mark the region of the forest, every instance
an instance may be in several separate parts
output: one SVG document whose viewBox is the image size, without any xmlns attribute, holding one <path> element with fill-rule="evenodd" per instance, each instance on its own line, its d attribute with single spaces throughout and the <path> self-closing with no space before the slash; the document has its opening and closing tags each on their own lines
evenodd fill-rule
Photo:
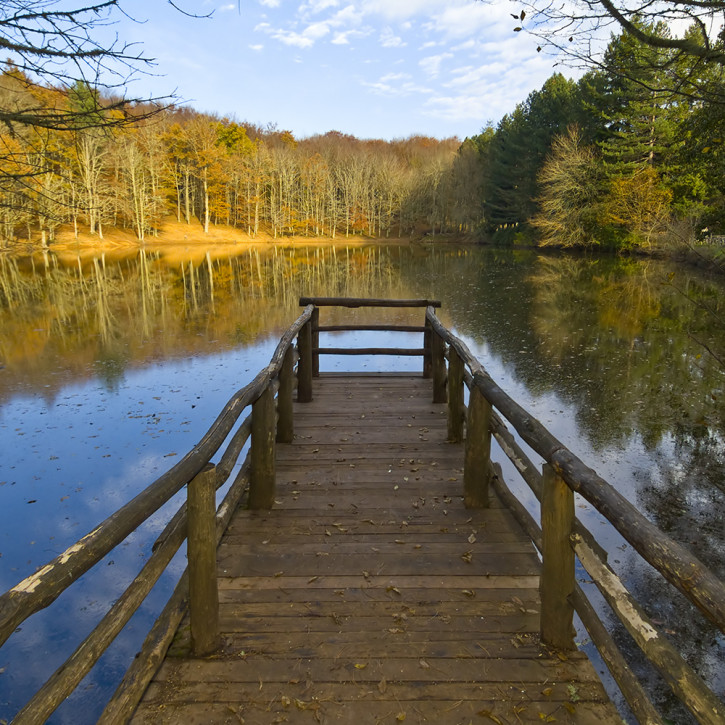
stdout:
<svg viewBox="0 0 725 725">
<path fill-rule="evenodd" d="M 602 60 L 575 82 L 557 72 L 498 122 L 465 141 L 414 136 L 389 141 L 361 139 L 336 131 L 299 139 L 291 131 L 200 113 L 190 108 L 127 104 L 98 97 L 90 87 L 78 81 L 68 88 L 34 84 L 24 71 L 8 62 L 0 77 L 0 105 L 20 115 L 42 108 L 74 122 L 27 125 L 6 121 L 0 129 L 0 246 L 22 240 L 51 245 L 61 227 L 102 237 L 109 228 L 132 230 L 140 241 L 159 234 L 169 217 L 188 224 L 196 235 L 208 232 L 211 225 L 228 225 L 256 238 L 262 233 L 276 239 L 291 235 L 335 237 L 353 234 L 379 238 L 449 235 L 477 241 L 618 249 L 672 249 L 704 239 L 719 244 L 725 235 L 724 109 L 721 99 L 722 66 L 643 43 L 629 33 L 612 36 Z M 644 30 L 667 38 L 666 25 L 651 21 Z"/>
</svg>

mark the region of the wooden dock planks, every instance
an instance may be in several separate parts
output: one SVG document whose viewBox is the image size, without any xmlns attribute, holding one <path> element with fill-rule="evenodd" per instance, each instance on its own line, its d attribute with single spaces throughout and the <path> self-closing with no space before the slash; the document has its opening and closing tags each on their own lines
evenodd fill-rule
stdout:
<svg viewBox="0 0 725 725">
<path fill-rule="evenodd" d="M 315 381 L 313 403 L 295 404 L 295 442 L 277 448 L 277 496 L 273 511 L 237 511 L 219 548 L 217 560 L 222 648 L 216 656 L 188 659 L 188 621 L 138 707 L 133 723 L 451 723 L 621 723 L 586 656 L 578 652 L 560 656 L 539 646 L 538 556 L 508 511 L 495 498 L 487 510 L 465 510 L 462 498 L 463 446 L 446 443 L 446 406 L 431 403 L 431 382 L 418 376 L 323 376 Z"/>
</svg>

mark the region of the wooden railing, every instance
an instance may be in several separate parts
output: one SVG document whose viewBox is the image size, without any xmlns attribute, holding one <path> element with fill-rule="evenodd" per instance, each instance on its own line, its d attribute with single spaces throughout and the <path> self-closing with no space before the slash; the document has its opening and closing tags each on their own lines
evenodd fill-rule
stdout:
<svg viewBox="0 0 725 725">
<path fill-rule="evenodd" d="M 218 595 L 214 573 L 215 549 L 235 509 L 247 494 L 250 508 L 272 508 L 275 488 L 275 443 L 293 441 L 292 401 L 296 381 L 298 402 L 310 401 L 321 354 L 422 355 L 424 377 L 431 378 L 433 402 L 448 404 L 448 440 L 464 444 L 463 502 L 470 508 L 487 507 L 490 486 L 513 512 L 542 555 L 541 594 L 541 641 L 560 650 L 574 649 L 573 615 L 576 611 L 640 723 L 663 723 L 661 718 L 573 575 L 576 555 L 616 615 L 674 691 L 701 723 L 725 722 L 723 704 L 660 633 L 608 565 L 606 552 L 574 515 L 574 491 L 586 498 L 622 535 L 636 551 L 702 611 L 704 615 L 725 632 L 725 585 L 703 564 L 647 520 L 609 484 L 575 456 L 497 385 L 463 342 L 442 325 L 434 310 L 441 303 L 425 300 L 372 300 L 341 298 L 301 298 L 304 312 L 282 337 L 268 367 L 232 397 L 201 441 L 172 469 L 65 552 L 0 597 L 0 646 L 25 619 L 48 605 L 187 484 L 187 500 L 158 537 L 148 562 L 90 635 L 16 716 L 15 723 L 42 723 L 73 690 L 132 616 L 187 536 L 189 565 L 101 718 L 104 723 L 125 723 L 160 663 L 188 606 L 193 650 L 200 655 L 217 649 Z M 319 325 L 319 307 L 334 305 L 345 307 L 426 307 L 425 325 Z M 320 333 L 341 330 L 422 332 L 423 348 L 320 348 Z M 493 436 L 542 504 L 539 524 L 505 484 L 498 464 L 492 464 L 489 453 Z M 249 437 L 251 450 L 216 512 L 215 491 L 227 482 Z M 544 463 L 540 474 L 504 422 L 504 418 Z M 236 425 L 237 429 L 215 466 L 210 462 Z M 251 413 L 239 424 L 240 415 L 251 406 Z M 464 387 L 470 392 L 465 406 Z"/>
<path fill-rule="evenodd" d="M 433 330 L 432 353 L 433 400 L 448 403 L 449 436 L 452 441 L 465 440 L 464 499 L 467 506 L 487 506 L 489 485 L 493 487 L 532 539 L 542 556 L 541 593 L 541 637 L 543 642 L 561 650 L 575 649 L 573 615 L 576 611 L 639 723 L 663 723 L 661 718 L 575 578 L 575 555 L 588 573 L 610 607 L 648 659 L 656 667 L 675 694 L 702 724 L 725 723 L 725 706 L 658 629 L 607 563 L 607 555 L 591 533 L 574 517 L 574 492 L 578 493 L 598 510 L 649 564 L 685 596 L 719 629 L 725 632 L 725 585 L 697 558 L 658 529 L 605 480 L 585 464 L 497 385 L 461 339 L 452 334 L 438 319 L 432 306 L 426 311 L 426 324 Z M 539 524 L 504 483 L 499 465 L 489 463 L 490 437 L 494 437 L 541 503 Z M 524 442 L 544 460 L 541 474 L 504 423 L 505 418 Z M 463 406 L 463 385 L 469 389 L 469 406 Z"/>
<path fill-rule="evenodd" d="M 216 547 L 235 509 L 247 495 L 250 508 L 270 508 L 274 501 L 274 454 L 276 442 L 291 442 L 293 435 L 292 404 L 295 385 L 295 338 L 304 330 L 297 347 L 308 334 L 314 309 L 310 305 L 283 335 L 267 367 L 231 398 L 200 442 L 175 465 L 134 498 L 63 553 L 0 597 L 0 647 L 24 620 L 51 603 L 186 485 L 187 499 L 160 534 L 145 565 L 91 633 L 14 718 L 13 723 L 43 723 L 83 679 L 134 614 L 188 536 L 188 567 L 125 677 L 100 719 L 103 723 L 124 723 L 136 706 L 151 676 L 159 665 L 188 606 L 191 620 L 192 647 L 197 654 L 212 652 L 217 646 L 218 597 L 215 570 Z M 227 483 L 250 436 L 250 450 L 217 511 L 215 504 L 216 490 Z M 215 466 L 211 462 L 236 425 L 236 430 Z M 240 422 L 243 413 L 251 407 L 251 412 Z"/>
<path fill-rule="evenodd" d="M 576 611 L 636 718 L 642 723 L 664 722 L 574 576 L 576 556 L 612 609 L 649 661 L 658 669 L 675 694 L 702 724 L 725 723 L 725 706 L 655 626 L 607 563 L 607 552 L 574 515 L 574 492 L 586 498 L 617 530 L 639 554 L 681 592 L 711 621 L 725 632 L 725 585 L 697 558 L 658 529 L 604 479 L 586 465 L 496 384 L 465 344 L 441 323 L 434 310 L 441 304 L 422 300 L 374 300 L 310 297 L 299 300 L 302 305 L 315 305 L 310 324 L 310 381 L 319 369 L 318 354 L 360 354 L 423 355 L 423 376 L 432 378 L 432 397 L 434 403 L 448 403 L 448 440 L 464 444 L 464 503 L 469 508 L 487 507 L 490 486 L 512 511 L 541 554 L 541 638 L 543 643 L 563 651 L 575 649 L 573 616 Z M 418 307 L 427 306 L 424 327 L 384 325 L 319 325 L 319 306 L 362 307 Z M 340 330 L 367 330 L 424 332 L 424 348 L 322 348 L 319 343 L 319 333 Z M 539 523 L 504 483 L 500 465 L 491 463 L 490 450 L 493 436 L 541 503 Z M 528 446 L 543 459 L 541 474 L 506 426 L 504 418 Z M 464 404 L 464 386 L 469 392 L 468 406 Z"/>
<path fill-rule="evenodd" d="M 299 300 L 301 306 L 313 305 L 313 310 L 310 326 L 310 352 L 311 360 L 310 375 L 315 376 L 319 374 L 319 355 L 373 355 L 420 356 L 424 358 L 424 374 L 427 378 L 430 373 L 430 330 L 425 326 L 378 324 L 319 325 L 319 307 L 372 308 L 440 308 L 440 302 L 421 299 L 378 299 L 356 298 L 303 297 Z M 320 347 L 320 332 L 331 332 L 333 331 L 419 332 L 424 334 L 424 348 L 350 348 Z"/>
</svg>

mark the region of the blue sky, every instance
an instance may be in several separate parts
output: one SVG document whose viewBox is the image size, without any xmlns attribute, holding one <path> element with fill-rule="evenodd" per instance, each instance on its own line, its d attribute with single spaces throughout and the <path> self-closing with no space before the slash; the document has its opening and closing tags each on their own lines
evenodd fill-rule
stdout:
<svg viewBox="0 0 725 725">
<path fill-rule="evenodd" d="M 137 22 L 122 20 L 114 27 L 122 40 L 142 43 L 145 54 L 156 59 L 155 77 L 142 77 L 130 86 L 131 95 L 158 95 L 173 91 L 195 108 L 263 125 L 274 123 L 299 137 L 334 130 L 364 138 L 398 138 L 416 134 L 462 138 L 479 132 L 490 121 L 496 122 L 556 70 L 552 57 L 536 52 L 536 38 L 512 31 L 517 22 L 510 15 L 520 9 L 513 1 L 501 0 L 485 3 L 473 0 L 315 0 L 300 3 L 288 0 L 243 0 L 217 4 L 179 0 L 180 7 L 198 13 L 213 13 L 210 19 L 192 19 L 159 0 L 134 0 L 123 7 Z"/>
</svg>

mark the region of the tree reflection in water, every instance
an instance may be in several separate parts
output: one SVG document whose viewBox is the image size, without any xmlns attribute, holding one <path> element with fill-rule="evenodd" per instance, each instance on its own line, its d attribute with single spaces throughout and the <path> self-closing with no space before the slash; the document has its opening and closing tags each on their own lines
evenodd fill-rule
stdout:
<svg viewBox="0 0 725 725">
<path fill-rule="evenodd" d="M 0 477 L 2 584 L 8 587 L 71 543 L 174 462 L 167 458 L 192 446 L 225 401 L 263 366 L 278 336 L 299 313 L 298 297 L 308 295 L 441 298 L 441 318 L 468 342 L 500 384 L 661 527 L 725 577 L 723 525 L 725 465 L 725 371 L 704 346 L 721 356 L 725 348 L 723 283 L 652 260 L 543 255 L 538 252 L 449 247 L 351 246 L 152 249 L 142 251 L 0 257 L 0 426 L 4 456 Z M 715 688 L 723 689 L 723 640 L 646 566 L 584 506 L 577 511 L 608 543 L 611 562 L 646 608 Z M 83 589 L 36 624 L 27 623 L 27 643 L 0 650 L 0 710 L 13 710 L 27 694 L 28 676 L 22 665 L 41 637 L 50 637 L 61 656 L 70 633 L 56 632 L 58 620 L 82 620 L 118 594 L 106 576 L 87 581 Z M 136 646 L 132 637 L 90 678 L 94 688 L 59 712 L 56 722 L 71 721 L 80 701 L 90 714 L 96 711 Z M 132 566 L 163 521 L 156 521 L 123 551 L 112 553 L 116 578 Z M 378 318 L 379 310 L 324 311 L 326 323 Z M 653 675 L 651 679 L 665 714 L 677 722 L 688 722 Z M 385 321 L 420 325 L 420 311 L 390 310 Z M 617 629 L 617 638 L 630 650 L 626 634 Z"/>
</svg>

